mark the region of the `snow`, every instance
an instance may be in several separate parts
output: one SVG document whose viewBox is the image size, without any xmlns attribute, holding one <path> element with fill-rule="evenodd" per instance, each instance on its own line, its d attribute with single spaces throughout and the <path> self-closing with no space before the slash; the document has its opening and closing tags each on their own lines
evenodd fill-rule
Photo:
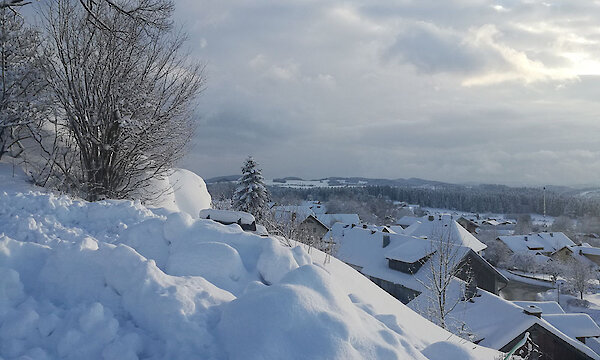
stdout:
<svg viewBox="0 0 600 360">
<path fill-rule="evenodd" d="M 513 303 L 523 308 L 533 305 L 541 309 L 543 315 L 552 314 L 563 314 L 565 313 L 561 306 L 557 302 L 553 301 L 513 301 Z"/>
<path fill-rule="evenodd" d="M 397 226 L 398 225 L 407 227 L 421 220 L 421 218 L 413 216 L 406 215 L 396 221 Z"/>
<path fill-rule="evenodd" d="M 447 214 L 442 214 L 438 215 L 431 215 L 423 217 L 419 222 L 415 222 L 404 230 L 404 233 L 408 235 L 435 240 L 445 236 L 449 237 L 453 244 L 469 247 L 475 252 L 479 252 L 485 249 L 487 246 L 481 242 L 459 224 L 457 222 L 454 216 Z"/>
<path fill-rule="evenodd" d="M 225 223 L 237 223 L 239 220 L 241 224 L 245 224 L 249 225 L 255 222 L 255 219 L 253 215 L 246 212 L 238 211 L 223 210 L 213 209 L 204 209 L 199 212 L 199 218 L 204 219 L 210 219 L 218 222 Z"/>
<path fill-rule="evenodd" d="M 543 318 L 559 330 L 572 338 L 583 337 L 596 337 L 600 336 L 600 329 L 597 324 L 593 321 L 589 315 L 585 314 L 551 314 L 545 315 L 544 313 Z"/>
<path fill-rule="evenodd" d="M 552 282 L 548 279 L 544 279 L 545 275 L 537 274 L 520 274 L 516 271 L 498 268 L 497 270 L 503 275 L 510 281 L 518 282 L 541 287 L 552 288 L 553 286 Z"/>
<path fill-rule="evenodd" d="M 536 233 L 525 235 L 499 236 L 499 239 L 515 253 L 528 253 L 533 254 L 540 252 L 550 253 L 558 250 L 566 246 L 572 246 L 576 245 L 562 232 L 544 232 L 542 233 Z"/>
<path fill-rule="evenodd" d="M 149 201 L 147 205 L 151 207 L 161 207 L 174 212 L 184 212 L 195 218 L 201 209 L 206 209 L 211 207 L 211 198 L 204 181 L 201 177 L 190 171 L 185 169 L 173 169 L 168 176 L 160 180 L 153 180 L 150 188 L 154 191 L 162 194 L 156 199 Z"/>
<path fill-rule="evenodd" d="M 329 227 L 338 222 L 346 224 L 351 224 L 358 225 L 360 222 L 359 216 L 356 214 L 316 214 L 316 218 L 324 224 Z"/>
<path fill-rule="evenodd" d="M 539 325 L 581 352 L 593 359 L 600 359 L 600 356 L 582 343 L 546 321 L 544 316 L 541 318 L 525 313 L 522 307 L 479 288 L 477 294 L 471 301 L 459 301 L 447 317 L 454 323 L 449 326 L 464 326 L 471 334 L 472 339 L 481 345 L 495 349 L 500 349 L 535 324 Z M 447 302 L 452 304 L 457 297 L 461 297 L 461 279 L 453 281 L 448 292 Z M 424 308 L 432 296 L 426 292 L 424 292 L 408 304 L 413 309 Z"/>
<path fill-rule="evenodd" d="M 424 239 L 413 238 L 394 248 L 386 253 L 386 258 L 396 260 L 407 263 L 414 263 L 419 260 L 435 252 L 436 251 L 435 246 L 431 241 L 423 240 Z"/>
<path fill-rule="evenodd" d="M 149 209 L 137 201 L 102 201 L 91 203 L 37 190 L 10 176 L 0 187 L 0 357 L 4 359 L 216 359 L 442 359 L 444 353 L 460 354 L 463 359 L 495 358 L 499 353 L 459 339 L 422 318 L 336 258 L 325 264 L 324 254 L 314 249 L 308 254 L 303 247 L 284 248 L 276 238 L 260 236 L 242 231 L 238 225 L 223 225 L 185 212 L 166 212 L 161 209 Z M 6 167 L 0 164 L 0 176 L 7 173 Z"/>
</svg>

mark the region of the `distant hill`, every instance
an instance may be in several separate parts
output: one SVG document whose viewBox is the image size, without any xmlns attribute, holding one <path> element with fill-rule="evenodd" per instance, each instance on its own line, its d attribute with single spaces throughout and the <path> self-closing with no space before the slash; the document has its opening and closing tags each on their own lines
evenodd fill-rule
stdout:
<svg viewBox="0 0 600 360">
<path fill-rule="evenodd" d="M 237 174 L 239 175 L 234 175 L 220 176 L 207 179 L 204 179 L 205 183 L 210 184 L 225 182 L 233 182 L 238 180 L 241 176 L 241 175 Z"/>
</svg>

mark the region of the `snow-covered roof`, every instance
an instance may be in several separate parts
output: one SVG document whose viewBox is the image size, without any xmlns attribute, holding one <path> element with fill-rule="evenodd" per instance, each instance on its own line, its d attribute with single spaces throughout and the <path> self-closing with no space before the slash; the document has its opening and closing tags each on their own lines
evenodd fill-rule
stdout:
<svg viewBox="0 0 600 360">
<path fill-rule="evenodd" d="M 600 256 L 600 248 L 588 246 L 573 246 L 569 248 L 574 252 L 577 252 L 583 254 L 581 255 L 585 255 Z"/>
<path fill-rule="evenodd" d="M 495 349 L 500 349 L 532 326 L 536 324 L 547 330 L 573 347 L 593 359 L 600 359 L 600 356 L 581 342 L 567 335 L 547 321 L 543 317 L 539 318 L 534 315 L 526 313 L 522 307 L 484 290 L 478 289 L 478 295 L 469 301 L 459 301 L 455 307 L 449 315 L 453 322 L 450 326 L 460 326 L 463 322 L 478 344 Z M 423 308 L 430 299 L 430 294 L 423 293 L 409 303 L 409 307 L 416 309 Z M 462 296 L 460 279 L 455 279 L 451 285 L 447 301 L 452 302 L 456 296 Z"/>
<path fill-rule="evenodd" d="M 327 207 L 319 201 L 303 201 L 301 205 L 307 207 L 310 209 L 316 214 L 321 214 L 326 212 L 327 211 Z"/>
<path fill-rule="evenodd" d="M 413 263 L 424 258 L 429 255 L 433 254 L 436 250 L 434 244 L 430 241 L 416 238 L 412 238 L 397 246 L 385 253 L 386 258 L 407 263 Z"/>
<path fill-rule="evenodd" d="M 245 212 L 239 211 L 222 210 L 214 209 L 204 209 L 199 212 L 199 219 L 210 219 L 218 222 L 225 223 L 236 223 L 239 221 L 243 224 L 249 225 L 255 222 L 255 219 L 253 215 Z"/>
<path fill-rule="evenodd" d="M 332 237 L 337 244 L 336 257 L 345 262 L 360 267 L 363 274 L 381 279 L 397 284 L 401 284 L 406 287 L 414 290 L 421 291 L 422 283 L 430 278 L 431 267 L 426 265 L 430 262 L 435 263 L 438 255 L 431 249 L 435 249 L 435 245 L 432 241 L 402 234 L 390 234 L 359 227 L 349 227 L 345 228 L 340 224 L 335 224 L 325 237 Z M 413 275 L 389 268 L 388 259 L 392 258 L 411 263 L 433 253 L 430 259 Z M 457 266 L 470 249 L 463 246 L 455 246 L 454 260 Z M 388 238 L 390 242 L 384 249 L 383 242 L 384 235 Z"/>
<path fill-rule="evenodd" d="M 404 233 L 404 228 L 402 226 L 396 225 L 392 225 L 390 226 L 386 226 L 393 231 L 398 234 L 400 234 Z"/>
<path fill-rule="evenodd" d="M 575 245 L 572 240 L 567 237 L 563 232 L 543 232 L 541 233 L 536 233 L 525 235 L 499 236 L 498 239 L 504 243 L 509 249 L 515 253 L 554 252 L 566 246 L 573 246 Z"/>
<path fill-rule="evenodd" d="M 420 218 L 418 217 L 406 215 L 406 216 L 401 217 L 400 219 L 396 221 L 396 224 L 402 226 L 407 227 L 411 225 L 420 220 Z"/>
<path fill-rule="evenodd" d="M 442 215 L 429 215 L 421 218 L 420 222 L 415 223 L 404 230 L 405 234 L 432 240 L 436 240 L 448 237 L 454 244 L 471 248 L 473 251 L 478 252 L 488 247 L 480 241 L 457 222 L 452 215 L 444 214 Z"/>
<path fill-rule="evenodd" d="M 571 313 L 567 314 L 554 314 L 542 315 L 543 319 L 547 321 L 562 332 L 573 338 L 586 337 L 596 337 L 600 336 L 600 328 L 592 319 L 588 314 L 578 313 Z"/>
<path fill-rule="evenodd" d="M 356 214 L 316 214 L 316 218 L 329 227 L 330 227 L 335 223 L 354 224 L 356 225 L 360 223 L 360 217 Z"/>
<path fill-rule="evenodd" d="M 286 205 L 282 206 L 273 206 L 270 211 L 273 212 L 275 218 L 279 220 L 290 221 L 293 219 L 296 221 L 301 222 L 305 219 L 310 215 L 316 215 L 310 207 L 311 206 L 301 205 Z"/>
<path fill-rule="evenodd" d="M 523 308 L 531 306 L 536 306 L 541 309 L 543 315 L 558 314 L 563 314 L 565 313 L 563 309 L 557 302 L 553 301 L 513 301 L 513 303 Z"/>
</svg>

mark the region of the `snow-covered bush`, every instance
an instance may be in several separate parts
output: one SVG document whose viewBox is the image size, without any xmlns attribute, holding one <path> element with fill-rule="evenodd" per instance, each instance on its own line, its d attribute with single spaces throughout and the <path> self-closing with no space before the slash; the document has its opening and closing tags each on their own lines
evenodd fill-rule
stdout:
<svg viewBox="0 0 600 360">
<path fill-rule="evenodd" d="M 54 97 L 59 106 L 56 117 L 52 119 L 59 142 L 52 142 L 52 149 L 47 149 L 49 166 L 43 167 L 62 189 L 73 192 L 89 200 L 108 198 L 129 198 L 134 191 L 146 198 L 156 194 L 144 194 L 152 178 L 164 176 L 181 156 L 195 128 L 191 115 L 191 106 L 195 97 L 204 87 L 203 65 L 188 62 L 181 50 L 185 38 L 164 28 L 156 28 L 114 8 L 109 2 L 94 2 L 94 13 L 103 23 L 100 27 L 92 21 L 82 2 L 71 0 L 59 0 L 49 3 L 44 14 L 45 24 L 48 29 L 48 50 L 52 55 L 44 68 Z M 59 145 L 69 151 L 57 151 Z"/>
</svg>

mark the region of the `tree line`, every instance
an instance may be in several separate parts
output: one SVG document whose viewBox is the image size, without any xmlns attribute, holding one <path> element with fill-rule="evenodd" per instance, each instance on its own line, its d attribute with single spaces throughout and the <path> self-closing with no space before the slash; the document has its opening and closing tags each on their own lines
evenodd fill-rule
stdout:
<svg viewBox="0 0 600 360">
<path fill-rule="evenodd" d="M 544 210 L 544 191 L 538 188 L 518 187 L 511 187 L 499 185 L 480 185 L 474 186 L 450 185 L 430 187 L 391 186 L 380 186 L 295 189 L 276 187 L 270 189 L 274 199 L 281 198 L 317 199 L 323 201 L 335 198 L 356 199 L 376 201 L 381 198 L 392 201 L 399 201 L 426 207 L 440 208 L 477 213 L 497 213 L 512 214 L 535 213 L 542 214 Z M 573 217 L 596 216 L 600 215 L 600 203 L 599 199 L 581 197 L 569 194 L 546 190 L 545 194 L 546 214 L 552 216 L 568 215 Z"/>
</svg>

